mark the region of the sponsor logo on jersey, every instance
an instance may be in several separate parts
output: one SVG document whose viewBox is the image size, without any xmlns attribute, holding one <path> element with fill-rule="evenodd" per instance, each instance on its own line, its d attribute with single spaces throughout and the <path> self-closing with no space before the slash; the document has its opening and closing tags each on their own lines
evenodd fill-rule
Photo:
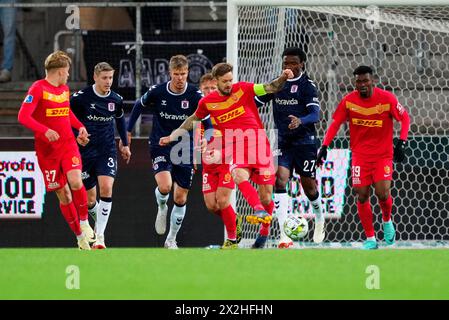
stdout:
<svg viewBox="0 0 449 320">
<path fill-rule="evenodd" d="M 69 108 L 67 107 L 63 108 L 60 108 L 46 109 L 46 116 L 49 117 L 57 117 L 68 116 L 69 114 Z"/>
<path fill-rule="evenodd" d="M 115 111 L 115 103 L 111 102 L 112 103 L 108 103 L 108 110 L 112 112 Z"/>
<path fill-rule="evenodd" d="M 226 101 L 222 102 L 216 102 L 206 103 L 206 105 L 207 109 L 212 110 L 222 110 L 227 109 L 236 103 L 244 94 L 243 90 L 241 88 L 236 92 L 229 98 Z"/>
<path fill-rule="evenodd" d="M 64 92 L 58 95 L 52 93 L 46 92 L 48 91 L 43 91 L 43 100 L 51 101 L 52 102 L 59 103 L 68 102 L 69 100 L 69 93 L 68 91 L 64 91 Z"/>
<path fill-rule="evenodd" d="M 181 108 L 184 109 L 188 109 L 189 107 L 189 101 L 187 100 L 183 100 L 181 103 Z"/>
<path fill-rule="evenodd" d="M 376 114 L 380 114 L 386 111 L 390 111 L 390 104 L 377 104 L 376 106 L 370 107 L 363 107 L 353 103 L 346 101 L 346 108 L 356 113 L 358 113 L 367 116 Z"/>
<path fill-rule="evenodd" d="M 290 92 L 292 93 L 296 93 L 298 89 L 298 86 L 296 85 L 292 85 L 291 88 Z"/>
<path fill-rule="evenodd" d="M 23 102 L 26 103 L 32 103 L 32 102 L 34 98 L 32 95 L 27 95 L 24 100 Z"/>
<path fill-rule="evenodd" d="M 161 118 L 172 120 L 185 120 L 189 117 L 188 116 L 184 114 L 182 115 L 177 115 L 169 114 L 165 112 L 160 112 L 159 114 Z"/>
<path fill-rule="evenodd" d="M 382 127 L 383 122 L 382 120 L 378 120 L 372 119 L 374 120 L 366 119 L 360 119 L 354 118 L 353 117 L 352 122 L 354 125 L 370 127 Z"/>
<path fill-rule="evenodd" d="M 112 121 L 114 117 L 113 116 L 107 117 L 102 117 L 94 115 L 88 115 L 86 118 L 91 121 L 106 122 Z"/>
<path fill-rule="evenodd" d="M 220 115 L 214 118 L 216 119 L 218 123 L 224 123 L 236 118 L 244 114 L 245 112 L 244 108 L 245 107 L 241 106 L 236 109 L 230 111 L 224 114 Z"/>
<path fill-rule="evenodd" d="M 285 106 L 298 105 L 299 103 L 299 101 L 298 100 L 293 98 L 291 99 L 282 99 L 276 98 L 275 101 L 276 104 Z"/>
</svg>

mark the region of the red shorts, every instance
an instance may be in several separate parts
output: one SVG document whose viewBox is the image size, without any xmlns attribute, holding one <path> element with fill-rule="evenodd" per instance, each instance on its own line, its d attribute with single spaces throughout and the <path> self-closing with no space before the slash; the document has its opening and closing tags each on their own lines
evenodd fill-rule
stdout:
<svg viewBox="0 0 449 320">
<path fill-rule="evenodd" d="M 264 165 L 265 166 L 260 166 L 256 164 L 234 164 L 230 166 L 230 171 L 239 168 L 245 169 L 249 170 L 250 174 L 250 179 L 255 183 L 259 185 L 274 185 L 276 180 L 276 172 L 273 165 L 268 166 Z"/>
<path fill-rule="evenodd" d="M 374 160 L 361 159 L 353 156 L 352 161 L 352 182 L 354 187 L 361 187 L 371 185 L 379 181 L 388 180 L 392 181 L 393 169 L 393 164 L 392 159 L 387 158 L 373 159 Z"/>
<path fill-rule="evenodd" d="M 38 159 L 39 166 L 43 174 L 47 192 L 55 191 L 65 186 L 67 182 L 66 176 L 69 171 L 75 169 L 82 170 L 82 163 L 80 153 L 77 145 L 69 142 L 64 148 L 50 154 L 46 153 L 41 150 L 37 149 L 36 152 Z"/>
<path fill-rule="evenodd" d="M 212 166 L 207 166 L 203 167 L 202 177 L 203 177 L 202 189 L 203 193 L 207 193 L 216 192 L 218 187 L 222 187 L 232 189 L 236 186 L 233 180 L 229 169 L 229 165 L 225 164 L 224 165 Z"/>
</svg>

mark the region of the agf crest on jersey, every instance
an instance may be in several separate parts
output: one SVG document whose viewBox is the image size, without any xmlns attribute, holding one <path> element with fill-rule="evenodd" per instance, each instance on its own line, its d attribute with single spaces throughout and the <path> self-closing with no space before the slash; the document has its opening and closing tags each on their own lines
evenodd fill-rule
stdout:
<svg viewBox="0 0 449 320">
<path fill-rule="evenodd" d="M 188 109 L 189 107 L 189 101 L 187 100 L 183 100 L 181 104 L 181 108 L 184 109 Z"/>
<path fill-rule="evenodd" d="M 112 112 L 113 111 L 115 111 L 115 103 L 108 103 L 108 110 Z"/>
</svg>

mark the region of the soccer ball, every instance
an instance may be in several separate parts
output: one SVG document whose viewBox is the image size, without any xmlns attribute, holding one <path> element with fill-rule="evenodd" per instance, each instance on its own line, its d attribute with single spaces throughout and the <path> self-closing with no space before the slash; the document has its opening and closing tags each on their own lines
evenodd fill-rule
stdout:
<svg viewBox="0 0 449 320">
<path fill-rule="evenodd" d="M 305 218 L 294 215 L 289 215 L 284 223 L 284 226 L 283 226 L 285 234 L 291 239 L 295 241 L 300 239 L 304 237 L 307 233 L 309 229 L 308 223 L 306 219 Z"/>
</svg>

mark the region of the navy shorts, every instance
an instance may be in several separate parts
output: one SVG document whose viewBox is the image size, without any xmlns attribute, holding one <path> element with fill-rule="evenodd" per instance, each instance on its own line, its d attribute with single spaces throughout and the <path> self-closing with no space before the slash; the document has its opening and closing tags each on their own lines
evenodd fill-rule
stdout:
<svg viewBox="0 0 449 320">
<path fill-rule="evenodd" d="M 117 154 L 106 154 L 93 158 L 82 158 L 83 169 L 82 172 L 82 177 L 83 183 L 87 191 L 97 185 L 97 176 L 109 176 L 115 178 L 117 171 Z"/>
<path fill-rule="evenodd" d="M 293 168 L 298 175 L 305 177 L 315 178 L 316 172 L 316 168 L 317 146 L 314 144 L 305 144 L 301 145 L 291 146 L 287 148 L 280 147 L 278 157 L 278 166 L 282 166 L 290 169 L 291 174 L 293 174 Z"/>
<path fill-rule="evenodd" d="M 159 147 L 150 145 L 150 151 L 152 162 L 153 173 L 156 174 L 163 171 L 169 171 L 171 174 L 173 180 L 181 187 L 185 189 L 189 189 L 191 188 L 193 176 L 194 172 L 193 165 L 183 164 L 181 165 L 173 164 L 170 158 L 170 152 L 171 148 L 163 147 Z"/>
</svg>

